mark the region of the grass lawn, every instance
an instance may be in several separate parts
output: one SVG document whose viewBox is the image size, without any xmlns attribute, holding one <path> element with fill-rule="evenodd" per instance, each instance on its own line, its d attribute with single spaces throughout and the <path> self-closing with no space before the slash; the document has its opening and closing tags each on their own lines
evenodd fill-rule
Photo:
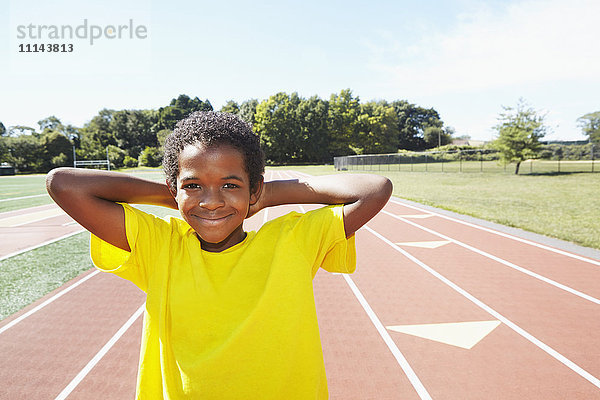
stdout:
<svg viewBox="0 0 600 400">
<path fill-rule="evenodd" d="M 7 259 L 0 262 L 0 320 L 16 312 L 77 276 L 81 273 L 93 267 L 89 254 L 89 233 L 84 232 L 18 255 Z M 159 216 L 172 215 L 179 215 L 177 210 L 172 210 L 161 207 L 149 206 L 139 206 L 139 208 Z"/>
<path fill-rule="evenodd" d="M 600 249 L 600 212 L 597 207 L 600 196 L 600 173 L 584 173 L 537 175 L 519 175 L 498 173 L 434 173 L 391 171 L 371 171 L 386 176 L 394 182 L 394 195 L 403 198 L 510 226 L 573 242 L 585 246 Z M 276 167 L 283 169 L 292 169 L 314 175 L 341 173 L 334 170 L 333 166 L 302 166 L 298 167 Z M 360 173 L 364 171 L 349 171 Z"/>
</svg>

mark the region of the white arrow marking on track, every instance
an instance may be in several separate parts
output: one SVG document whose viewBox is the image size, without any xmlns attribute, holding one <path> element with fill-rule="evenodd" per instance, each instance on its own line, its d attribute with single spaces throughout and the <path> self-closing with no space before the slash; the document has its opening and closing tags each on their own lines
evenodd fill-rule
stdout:
<svg viewBox="0 0 600 400">
<path fill-rule="evenodd" d="M 471 349 L 473 347 L 496 328 L 501 322 L 497 320 L 491 321 L 480 321 L 466 322 L 407 325 L 387 326 L 386 328 L 393 331 L 407 334 L 467 349 Z"/>
</svg>

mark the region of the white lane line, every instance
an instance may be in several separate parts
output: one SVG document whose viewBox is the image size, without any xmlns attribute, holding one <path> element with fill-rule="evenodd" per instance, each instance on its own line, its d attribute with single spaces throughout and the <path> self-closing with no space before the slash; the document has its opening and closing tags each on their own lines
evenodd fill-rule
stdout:
<svg viewBox="0 0 600 400">
<path fill-rule="evenodd" d="M 24 222 L 9 226 L 10 227 L 18 227 L 38 222 L 49 219 L 54 218 L 61 216 L 66 215 L 61 209 L 60 212 L 57 212 L 51 215 L 46 216 Z"/>
<path fill-rule="evenodd" d="M 374 325 L 391 352 L 413 386 L 421 399 L 431 399 L 431 397 L 414 371 L 391 337 L 358 288 L 348 274 L 342 274 L 345 280 Z"/>
<path fill-rule="evenodd" d="M 56 206 L 51 208 L 39 211 L 35 211 L 27 213 L 24 213 L 7 217 L 0 218 L 0 227 L 11 227 L 18 226 L 44 219 L 61 215 L 65 214 L 63 210 Z"/>
<path fill-rule="evenodd" d="M 54 400 L 64 400 L 79 384 L 95 366 L 106 354 L 129 328 L 139 317 L 143 312 L 145 308 L 145 304 L 144 302 L 125 323 L 109 340 L 77 375 L 73 379 L 61 392 Z"/>
<path fill-rule="evenodd" d="M 392 198 L 390 202 L 421 211 L 433 214 L 442 218 L 468 226 L 494 234 L 530 245 L 559 254 L 563 255 L 596 265 L 600 266 L 600 261 L 595 260 L 572 253 L 538 243 L 525 239 L 502 232 L 485 227 L 484 227 L 442 214 L 404 203 Z"/>
<path fill-rule="evenodd" d="M 28 251 L 34 250 L 35 249 L 55 242 L 69 237 L 80 233 L 85 231 L 85 229 L 81 229 L 74 232 L 69 233 L 65 235 L 47 241 L 15 252 L 0 257 L 0 262 L 10 258 Z"/>
<path fill-rule="evenodd" d="M 292 175 L 287 172 L 289 171 L 282 171 L 282 174 L 286 175 L 284 176 L 290 179 L 293 179 L 293 176 Z"/>
<path fill-rule="evenodd" d="M 361 305 L 391 352 L 413 386 L 419 395 L 421 399 L 431 399 L 431 397 L 414 371 L 402 353 L 398 348 L 386 329 L 372 309 L 356 285 L 348 274 L 337 273 L 333 273 L 333 275 L 342 275 L 346 282 Z M 305 210 L 302 205 L 298 204 L 297 205 L 304 214 Z"/>
<path fill-rule="evenodd" d="M 368 231 L 377 237 L 412 261 L 431 274 L 479 307 L 493 316 L 509 327 L 514 331 L 554 358 L 591 383 L 600 389 L 600 380 L 555 350 L 521 328 L 510 320 L 481 301 L 418 259 L 402 249 L 380 234 L 367 226 L 364 226 Z"/>
<path fill-rule="evenodd" d="M 293 172 L 301 175 L 306 177 L 310 177 L 313 176 L 306 173 L 294 170 L 293 171 Z"/>
<path fill-rule="evenodd" d="M 589 301 L 600 305 L 600 300 L 570 287 L 562 284 L 510 262 L 457 240 L 428 228 L 422 226 L 414 222 L 398 216 L 383 209 L 383 213 L 401 221 L 406 223 L 458 245 L 511 268 L 563 290 Z"/>
<path fill-rule="evenodd" d="M 6 325 L 0 328 L 0 334 L 9 329 L 30 316 L 36 312 L 42 309 L 48 305 L 72 290 L 78 286 L 91 278 L 100 272 L 96 270 L 56 294 L 42 303 L 17 318 Z"/>
<path fill-rule="evenodd" d="M 48 196 L 48 194 L 38 194 L 40 195 L 35 195 L 19 197 L 14 198 L 0 199 L 0 203 L 1 202 L 26 199 L 39 197 Z"/>
</svg>

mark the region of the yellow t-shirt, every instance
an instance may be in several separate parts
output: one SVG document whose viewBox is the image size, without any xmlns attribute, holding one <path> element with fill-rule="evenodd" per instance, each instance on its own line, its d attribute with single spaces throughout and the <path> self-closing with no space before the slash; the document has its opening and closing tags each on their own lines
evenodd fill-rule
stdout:
<svg viewBox="0 0 600 400">
<path fill-rule="evenodd" d="M 92 259 L 98 268 L 132 281 L 147 294 L 137 388 L 138 399 L 328 399 L 327 385 L 314 301 L 312 279 L 320 266 L 331 272 L 353 273 L 356 263 L 354 236 L 347 240 L 344 232 L 342 206 L 329 206 L 302 214 L 293 212 L 269 222 L 256 232 L 250 231 L 244 241 L 220 253 L 204 252 L 194 230 L 180 218 L 164 220 L 124 204 L 127 240 L 132 251 L 127 252 L 111 245 L 92 235 L 91 246 Z"/>
</svg>

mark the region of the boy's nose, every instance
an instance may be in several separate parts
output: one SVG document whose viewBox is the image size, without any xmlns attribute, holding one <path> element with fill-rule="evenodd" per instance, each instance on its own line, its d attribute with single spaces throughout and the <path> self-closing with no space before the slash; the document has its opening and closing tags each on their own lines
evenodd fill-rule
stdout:
<svg viewBox="0 0 600 400">
<path fill-rule="evenodd" d="M 207 191 L 200 201 L 199 205 L 204 208 L 211 210 L 213 210 L 223 206 L 225 203 L 222 197 L 218 191 Z"/>
</svg>

